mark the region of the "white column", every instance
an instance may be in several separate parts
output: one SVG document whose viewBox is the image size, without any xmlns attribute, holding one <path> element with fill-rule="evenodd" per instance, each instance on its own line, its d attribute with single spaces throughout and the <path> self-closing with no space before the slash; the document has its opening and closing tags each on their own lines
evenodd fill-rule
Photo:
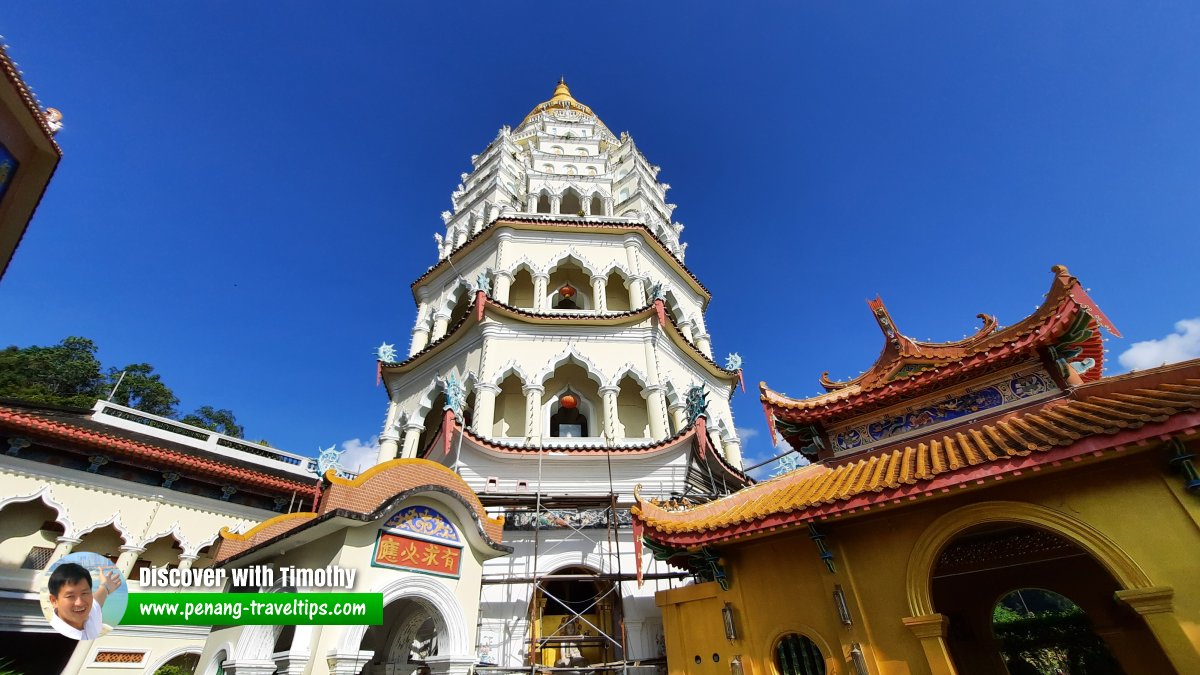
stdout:
<svg viewBox="0 0 1200 675">
<path fill-rule="evenodd" d="M 611 216 L 613 215 L 613 207 L 614 203 L 612 197 L 607 197 L 603 199 L 604 209 L 604 215 Z"/>
<path fill-rule="evenodd" d="M 501 391 L 498 385 L 487 383 L 489 384 L 478 384 L 475 389 L 476 395 L 473 422 L 473 428 L 476 433 L 485 436 L 491 436 L 493 431 L 496 395 Z"/>
<path fill-rule="evenodd" d="M 560 214 L 561 196 L 559 195 L 552 195 L 550 198 L 551 213 L 556 214 Z"/>
<path fill-rule="evenodd" d="M 534 312 L 544 312 L 548 310 L 548 275 L 540 273 L 534 275 Z"/>
<path fill-rule="evenodd" d="M 665 427 L 666 411 L 664 393 L 662 385 L 652 385 L 647 388 L 647 410 L 651 437 L 657 440 L 661 440 L 669 436 Z"/>
<path fill-rule="evenodd" d="M 448 325 L 449 315 L 444 313 L 438 312 L 434 317 L 432 332 L 430 336 L 430 340 L 435 341 L 446 335 Z"/>
<path fill-rule="evenodd" d="M 618 402 L 619 386 L 605 386 L 598 389 L 602 397 L 603 417 L 603 422 L 606 435 L 613 441 L 618 441 L 624 439 L 624 434 L 620 427 L 618 417 Z"/>
<path fill-rule="evenodd" d="M 693 334 L 692 325 L 690 321 L 685 321 L 679 324 L 678 323 L 680 331 L 685 338 L 689 342 L 693 342 Z"/>
<path fill-rule="evenodd" d="M 401 458 L 414 458 L 419 451 L 418 444 L 421 435 L 424 430 L 423 424 L 414 422 L 410 422 L 403 427 L 405 431 L 401 453 Z"/>
<path fill-rule="evenodd" d="M 695 336 L 695 346 L 703 353 L 711 359 L 712 357 L 711 339 L 709 335 L 705 333 L 700 333 Z"/>
<path fill-rule="evenodd" d="M 430 334 L 428 327 L 422 324 L 419 324 L 413 328 L 409 354 L 410 357 L 418 353 L 428 345 Z"/>
<path fill-rule="evenodd" d="M 179 559 L 178 568 L 181 572 L 190 569 L 194 563 L 198 558 L 198 554 L 180 554 Z"/>
<path fill-rule="evenodd" d="M 528 385 L 522 388 L 526 398 L 526 437 L 535 441 L 542 439 L 542 413 L 541 406 L 544 387 L 540 385 Z"/>
<path fill-rule="evenodd" d="M 591 210 L 591 203 L 592 201 L 590 196 L 585 195 L 581 199 L 581 206 L 585 216 L 589 216 L 592 215 Z"/>
<path fill-rule="evenodd" d="M 121 554 L 118 559 L 116 565 L 125 577 L 128 579 L 139 556 L 145 550 L 144 547 L 125 545 L 120 547 Z"/>
<path fill-rule="evenodd" d="M 377 457 L 377 465 L 396 458 L 399 450 L 400 435 L 394 428 L 390 428 L 381 434 L 379 444 L 380 448 Z"/>
<path fill-rule="evenodd" d="M 527 197 L 527 213 L 535 213 L 537 210 L 537 204 L 539 195 L 531 193 Z"/>
<path fill-rule="evenodd" d="M 645 278 L 640 276 L 632 276 L 629 280 L 628 288 L 630 293 L 631 306 L 637 308 L 643 307 L 647 305 L 648 301 L 646 293 Z"/>
<path fill-rule="evenodd" d="M 599 311 L 607 311 L 607 300 L 605 292 L 605 287 L 608 280 L 602 276 L 595 276 L 591 278 L 593 300 L 594 300 L 595 309 Z"/>
<path fill-rule="evenodd" d="M 684 406 L 677 404 L 667 406 L 676 433 L 684 428 L 687 422 Z"/>
<path fill-rule="evenodd" d="M 56 546 L 50 557 L 46 567 L 48 569 L 54 563 L 71 552 L 74 546 L 81 542 L 80 538 L 61 536 L 56 539 Z"/>
<path fill-rule="evenodd" d="M 513 276 L 511 272 L 504 270 L 500 271 L 496 271 L 494 275 L 494 284 L 492 296 L 496 301 L 506 304 L 509 303 L 511 284 L 513 280 Z"/>
<path fill-rule="evenodd" d="M 743 466 L 739 440 L 731 435 L 731 436 L 723 440 L 724 455 L 727 461 L 734 467 L 740 470 Z"/>
</svg>

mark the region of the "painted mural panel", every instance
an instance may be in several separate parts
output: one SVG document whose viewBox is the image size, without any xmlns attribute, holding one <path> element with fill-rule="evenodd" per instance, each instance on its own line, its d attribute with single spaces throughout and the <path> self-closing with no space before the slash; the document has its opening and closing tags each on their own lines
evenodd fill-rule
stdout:
<svg viewBox="0 0 1200 675">
<path fill-rule="evenodd" d="M 1058 389 L 1052 378 L 1040 367 L 1026 367 L 990 381 L 980 386 L 958 391 L 938 399 L 915 404 L 907 408 L 889 413 L 874 419 L 858 422 L 847 428 L 835 429 L 831 435 L 835 452 L 842 453 L 866 448 L 931 430 L 980 413 L 998 411 L 1009 406 L 1054 392 Z"/>
</svg>

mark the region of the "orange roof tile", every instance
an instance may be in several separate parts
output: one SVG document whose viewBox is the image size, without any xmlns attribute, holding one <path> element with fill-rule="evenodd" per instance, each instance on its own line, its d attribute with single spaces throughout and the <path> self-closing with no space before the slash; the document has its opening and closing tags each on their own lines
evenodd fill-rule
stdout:
<svg viewBox="0 0 1200 675">
<path fill-rule="evenodd" d="M 1200 360 L 1102 381 L 1076 389 L 1077 399 L 1059 399 L 1030 412 L 1021 413 L 993 423 L 951 431 L 940 438 L 901 448 L 885 449 L 871 456 L 832 467 L 819 463 L 755 485 L 718 500 L 676 512 L 651 502 L 640 502 L 634 509 L 635 517 L 644 523 L 647 538 L 690 545 L 754 533 L 763 529 L 802 522 L 821 515 L 854 499 L 856 507 L 880 501 L 880 493 L 927 482 L 981 465 L 996 463 L 992 474 L 1011 468 L 998 464 L 1016 458 L 1042 455 L 1058 448 L 1069 447 L 1089 437 L 1109 437 L 1200 410 Z M 1200 427 L 1200 416 L 1193 416 L 1188 427 Z M 1113 443 L 1128 443 L 1130 439 L 1107 439 Z M 883 500 L 894 499 L 895 493 L 881 496 Z"/>
</svg>

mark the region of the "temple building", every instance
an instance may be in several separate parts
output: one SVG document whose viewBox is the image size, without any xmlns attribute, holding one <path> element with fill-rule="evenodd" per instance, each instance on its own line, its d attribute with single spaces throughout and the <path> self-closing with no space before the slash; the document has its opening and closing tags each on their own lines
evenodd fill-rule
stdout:
<svg viewBox="0 0 1200 675">
<path fill-rule="evenodd" d="M 885 341 L 875 365 L 845 383 L 820 378 L 828 393 L 798 400 L 761 386 L 761 399 L 773 432 L 812 463 L 708 503 L 690 504 L 645 498 L 632 511 L 652 556 L 698 574 L 708 581 L 660 593 L 670 673 L 917 675 L 1050 673 L 1200 673 L 1200 585 L 1195 562 L 1200 555 L 1200 479 L 1193 458 L 1200 430 L 1200 360 L 1104 378 L 1103 331 L 1117 332 L 1067 268 L 1057 265 L 1046 300 L 1033 314 L 1005 328 L 986 315 L 977 333 L 958 342 L 934 343 L 909 339 L 879 299 L 868 303 Z"/>
<path fill-rule="evenodd" d="M 242 532 L 276 515 L 312 511 L 318 488 L 315 462 L 310 459 L 100 400 L 92 409 L 77 409 L 0 400 L 0 661 L 23 673 L 106 673 L 115 667 L 148 674 L 165 664 L 193 664 L 206 641 L 208 627 L 160 626 L 114 626 L 95 641 L 77 642 L 56 634 L 46 620 L 45 570 L 68 553 L 91 552 L 108 558 L 130 579 L 129 590 L 139 592 L 138 570 L 146 566 L 180 568 L 212 566 L 218 531 Z"/>
<path fill-rule="evenodd" d="M 54 137 L 62 125 L 60 112 L 52 108 L 43 108 L 8 53 L 7 47 L 0 43 L 0 152 L 0 279 L 4 273 L 61 158 L 62 152 Z"/>
<path fill-rule="evenodd" d="M 654 496 L 705 501 L 745 486 L 738 437 L 729 403 L 741 375 L 737 355 L 717 364 L 703 315 L 712 295 L 684 265 L 686 247 L 658 172 L 627 133 L 617 135 L 560 80 L 550 99 L 534 107 L 514 129 L 505 125 L 462 175 L 437 240 L 437 261 L 411 285 L 418 308 L 407 358 L 395 360 L 384 346 L 379 372 L 389 398 L 379 461 L 419 457 L 446 465 L 462 477 L 492 514 L 505 516 L 504 541 L 513 555 L 484 561 L 478 636 L 479 668 L 527 670 L 532 666 L 620 670 L 625 664 L 662 661 L 662 623 L 653 602 L 653 590 L 679 584 L 686 574 L 665 569 L 637 569 L 629 511 L 637 484 Z"/>
</svg>

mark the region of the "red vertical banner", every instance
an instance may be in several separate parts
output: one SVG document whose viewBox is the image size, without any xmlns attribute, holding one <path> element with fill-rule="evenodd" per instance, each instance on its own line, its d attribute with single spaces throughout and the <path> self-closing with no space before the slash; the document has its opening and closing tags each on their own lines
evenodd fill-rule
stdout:
<svg viewBox="0 0 1200 675">
<path fill-rule="evenodd" d="M 777 447 L 778 441 L 774 419 L 769 408 L 764 401 L 763 408 L 771 438 L 773 447 Z"/>
<path fill-rule="evenodd" d="M 701 459 L 705 459 L 708 442 L 709 441 L 706 428 L 706 417 L 702 415 L 697 417 L 695 422 L 698 446 Z"/>
<path fill-rule="evenodd" d="M 476 319 L 478 322 L 482 322 L 484 315 L 484 311 L 486 296 L 485 292 L 482 290 L 478 290 L 476 294 Z"/>
<path fill-rule="evenodd" d="M 643 536 L 644 526 L 638 518 L 633 518 L 633 532 L 636 573 L 637 584 L 639 589 L 643 586 Z"/>
<path fill-rule="evenodd" d="M 377 388 L 381 383 L 382 375 L 382 361 L 377 359 L 377 373 L 376 384 Z"/>
<path fill-rule="evenodd" d="M 742 393 L 746 392 L 744 381 L 744 375 L 743 371 L 740 367 L 737 372 Z"/>
</svg>

